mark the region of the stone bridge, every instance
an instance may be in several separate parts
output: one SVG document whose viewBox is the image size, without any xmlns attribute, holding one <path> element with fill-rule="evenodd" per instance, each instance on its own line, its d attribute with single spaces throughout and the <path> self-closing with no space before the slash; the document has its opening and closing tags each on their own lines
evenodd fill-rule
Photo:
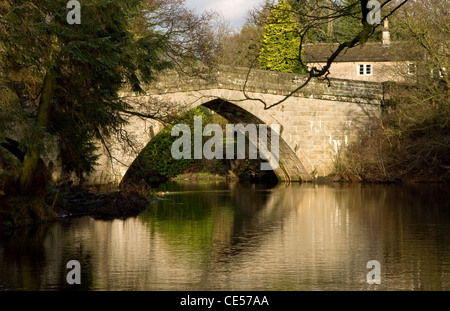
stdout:
<svg viewBox="0 0 450 311">
<path fill-rule="evenodd" d="M 360 138 L 360 134 L 370 128 L 370 120 L 379 116 L 381 103 L 383 102 L 383 85 L 379 83 L 337 79 L 323 80 L 313 80 L 306 86 L 275 107 L 265 110 L 261 100 L 270 105 L 283 99 L 307 79 L 304 75 L 255 70 L 250 71 L 245 68 L 222 68 L 203 79 L 198 77 L 189 78 L 170 71 L 146 88 L 147 95 L 139 95 L 125 92 L 120 95 L 139 111 L 146 110 L 158 111 L 158 109 L 187 110 L 203 105 L 223 116 L 232 124 L 276 124 L 280 124 L 279 159 L 279 167 L 273 171 L 282 182 L 309 181 L 317 177 L 326 176 L 332 172 L 337 154 L 351 142 Z M 123 129 L 121 139 L 110 140 L 108 149 L 102 147 L 97 170 L 90 176 L 89 183 L 98 185 L 112 183 L 119 184 L 139 153 L 164 126 L 161 122 L 136 116 L 128 117 L 129 124 Z M 123 144 L 123 135 L 136 145 L 132 148 Z"/>
</svg>

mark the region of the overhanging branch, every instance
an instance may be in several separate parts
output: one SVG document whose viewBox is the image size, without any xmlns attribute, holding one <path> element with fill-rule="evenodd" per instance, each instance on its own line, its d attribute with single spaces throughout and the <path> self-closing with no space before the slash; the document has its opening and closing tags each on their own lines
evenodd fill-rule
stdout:
<svg viewBox="0 0 450 311">
<path fill-rule="evenodd" d="M 368 0 L 360 0 L 361 8 L 361 17 L 362 29 L 354 38 L 345 42 L 339 44 L 335 51 L 328 57 L 324 66 L 320 68 L 312 67 L 308 72 L 308 76 L 305 82 L 296 88 L 282 99 L 272 104 L 268 104 L 263 99 L 250 97 L 246 90 L 252 68 L 249 69 L 244 85 L 243 92 L 246 99 L 261 102 L 263 105 L 265 110 L 272 108 L 281 104 L 291 97 L 303 88 L 314 78 L 323 78 L 328 79 L 329 71 L 331 66 L 339 55 L 345 50 L 353 48 L 359 44 L 364 44 L 373 35 L 376 28 L 387 18 L 396 12 L 401 7 L 406 4 L 409 0 L 404 0 L 393 8 L 390 12 L 383 17 L 379 24 L 370 25 L 366 18 L 371 12 L 368 6 Z M 330 14 L 326 16 L 322 16 L 312 17 L 322 21 L 324 18 L 335 19 L 344 16 L 343 12 L 347 12 L 345 7 L 337 13 Z M 304 38 L 308 30 L 309 32 L 310 25 L 307 25 L 300 33 L 300 39 L 299 51 L 301 52 L 303 48 Z M 380 5 L 380 9 L 393 2 L 393 0 L 387 0 Z M 301 53 L 299 53 L 299 60 L 302 67 L 305 68 L 306 66 L 301 58 Z"/>
</svg>

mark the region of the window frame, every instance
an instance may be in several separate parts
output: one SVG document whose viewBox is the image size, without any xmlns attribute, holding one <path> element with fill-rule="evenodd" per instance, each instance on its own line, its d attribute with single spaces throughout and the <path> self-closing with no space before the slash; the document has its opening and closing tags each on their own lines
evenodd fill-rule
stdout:
<svg viewBox="0 0 450 311">
<path fill-rule="evenodd" d="M 361 63 L 357 64 L 357 76 L 373 76 L 373 64 L 365 63 Z M 361 73 L 361 68 L 363 69 L 363 73 Z M 370 72 L 370 73 L 367 72 L 371 71 Z M 370 68 L 369 70 L 367 69 Z"/>
</svg>

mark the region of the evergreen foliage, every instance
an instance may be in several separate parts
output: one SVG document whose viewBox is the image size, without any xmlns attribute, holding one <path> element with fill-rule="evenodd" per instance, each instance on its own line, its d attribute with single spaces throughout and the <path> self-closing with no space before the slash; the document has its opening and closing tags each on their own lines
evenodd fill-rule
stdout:
<svg viewBox="0 0 450 311">
<path fill-rule="evenodd" d="M 287 1 L 283 0 L 274 7 L 267 18 L 267 24 L 265 27 L 261 44 L 261 51 L 259 60 L 261 69 L 275 71 L 293 73 L 298 73 L 303 72 L 299 59 L 300 55 L 299 46 L 300 48 L 300 36 L 297 29 L 297 24 L 294 19 L 291 6 Z"/>
<path fill-rule="evenodd" d="M 161 57 L 168 41 L 158 32 L 157 27 L 141 27 L 139 23 L 148 13 L 146 0 L 94 0 L 83 3 L 81 24 L 69 25 L 66 19 L 68 12 L 66 0 L 13 0 L 0 4 L 0 26 L 1 92 L 8 95 L 0 99 L 2 127 L 6 128 L 20 124 L 21 132 L 18 136 L 22 150 L 26 153 L 21 173 L 20 183 L 24 191 L 33 183 L 39 157 L 49 148 L 45 142 L 50 134 L 57 139 L 64 169 L 69 172 L 75 172 L 80 178 L 91 171 L 96 161 L 94 139 L 106 139 L 117 131 L 125 123 L 120 113 L 131 108 L 118 95 L 119 90 L 126 87 L 136 92 L 142 92 L 141 84 L 151 81 L 155 72 L 167 68 L 170 64 Z M 4 139 L 8 135 L 3 132 L 0 139 Z"/>
</svg>

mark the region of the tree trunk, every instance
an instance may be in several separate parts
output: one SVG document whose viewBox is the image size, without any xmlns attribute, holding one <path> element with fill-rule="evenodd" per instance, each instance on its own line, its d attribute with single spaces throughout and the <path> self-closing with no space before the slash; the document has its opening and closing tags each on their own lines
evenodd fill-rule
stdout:
<svg viewBox="0 0 450 311">
<path fill-rule="evenodd" d="M 38 194 L 33 192 L 41 191 L 47 181 L 44 174 L 39 174 L 39 163 L 40 157 L 39 148 L 39 144 L 33 142 L 29 147 L 25 155 L 19 178 L 19 184 L 20 192 L 24 194 Z M 37 126 L 42 128 L 47 129 L 51 108 L 51 104 L 56 86 L 57 71 L 56 70 L 56 55 L 59 49 L 58 44 L 58 40 L 56 36 L 52 37 L 52 43 L 49 58 L 50 65 L 48 70 L 44 79 L 43 87 L 38 109 L 37 118 Z"/>
<path fill-rule="evenodd" d="M 38 149 L 38 144 L 32 144 L 28 149 L 25 155 L 19 178 L 19 186 L 22 193 L 36 192 L 32 190 L 42 189 L 43 183 L 45 184 L 46 180 L 38 180 L 37 176 L 39 164 L 40 155 Z M 56 83 L 56 72 L 52 67 L 45 76 L 43 89 L 39 104 L 37 119 L 37 125 L 40 127 L 47 128 L 53 95 Z"/>
</svg>

